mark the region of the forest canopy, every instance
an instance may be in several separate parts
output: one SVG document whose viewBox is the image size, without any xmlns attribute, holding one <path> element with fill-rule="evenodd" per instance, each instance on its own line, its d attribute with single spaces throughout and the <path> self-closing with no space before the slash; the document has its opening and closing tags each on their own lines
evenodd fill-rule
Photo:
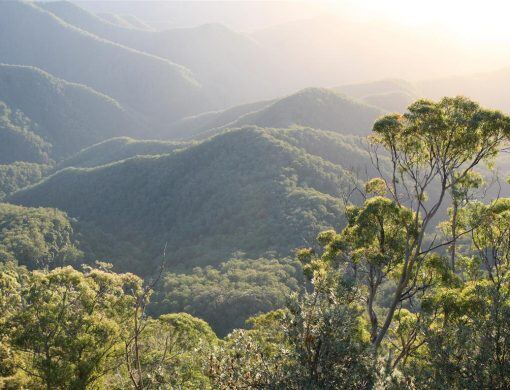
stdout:
<svg viewBox="0 0 510 390">
<path fill-rule="evenodd" d="M 377 175 L 363 183 L 353 182 L 355 197 L 345 197 L 345 224 L 320 232 L 312 244 L 295 250 L 295 260 L 273 257 L 250 259 L 240 256 L 215 266 L 197 267 L 189 273 L 165 271 L 166 247 L 159 267 L 143 280 L 131 273 L 114 273 L 109 263 L 71 267 L 69 261 L 79 261 L 81 253 L 75 245 L 72 223 L 65 214 L 53 209 L 32 209 L 2 204 L 4 258 L 0 270 L 0 307 L 5 314 L 0 321 L 0 373 L 3 386 L 42 388 L 212 388 L 291 388 L 401 389 L 408 388 L 505 389 L 509 387 L 510 314 L 509 281 L 510 198 L 481 199 L 478 193 L 487 184 L 478 170 L 491 168 L 510 137 L 510 116 L 483 108 L 466 98 L 458 97 L 438 101 L 418 100 L 403 114 L 390 114 L 378 120 L 369 139 L 370 153 Z M 306 132 L 281 130 L 282 139 L 292 134 L 306 139 Z M 272 137 L 271 132 L 248 132 L 253 139 Z M 40 255 L 31 257 L 19 249 L 35 247 Z M 45 238 L 31 243 L 19 237 Z M 19 264 L 41 269 L 29 271 Z"/>
</svg>

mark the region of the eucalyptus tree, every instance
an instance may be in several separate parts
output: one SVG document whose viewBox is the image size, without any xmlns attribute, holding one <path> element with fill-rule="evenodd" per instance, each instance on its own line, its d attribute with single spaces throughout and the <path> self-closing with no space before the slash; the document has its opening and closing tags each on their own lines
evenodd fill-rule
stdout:
<svg viewBox="0 0 510 390">
<path fill-rule="evenodd" d="M 122 353 L 122 336 L 126 332 L 125 325 L 133 306 L 134 296 L 128 292 L 141 288 L 141 279 L 131 274 L 116 274 L 104 269 L 88 269 L 84 274 L 70 267 L 56 269 L 51 271 L 33 271 L 20 290 L 19 307 L 8 318 L 10 326 L 9 334 L 11 347 L 19 358 L 19 367 L 30 379 L 30 388 L 69 389 L 100 388 L 103 379 L 120 364 L 119 359 Z"/>
<path fill-rule="evenodd" d="M 492 162 L 510 133 L 510 118 L 499 112 L 483 109 L 476 103 L 462 97 L 442 98 L 439 102 L 419 100 L 411 105 L 406 113 L 388 115 L 376 121 L 370 138 L 371 156 L 381 176 L 368 182 L 364 188 L 365 202 L 359 206 L 349 206 L 347 210 L 348 226 L 340 233 L 330 231 L 320 234 L 319 241 L 325 250 L 319 255 L 310 250 L 301 260 L 313 269 L 319 263 L 330 269 L 343 268 L 345 277 L 357 286 L 369 321 L 370 337 L 374 353 L 379 356 L 385 339 L 391 369 L 422 345 L 423 341 L 417 336 L 424 320 L 419 312 L 419 302 L 433 287 L 448 284 L 454 277 L 449 261 L 441 252 L 459 238 L 468 234 L 472 227 L 453 230 L 453 236 L 445 237 L 433 232 L 442 211 L 448 205 L 448 198 L 466 198 L 468 192 L 476 186 L 472 179 L 476 168 L 482 164 Z M 385 305 L 376 305 L 376 300 L 381 298 L 384 289 Z M 399 325 L 405 317 L 407 312 L 407 328 Z"/>
</svg>

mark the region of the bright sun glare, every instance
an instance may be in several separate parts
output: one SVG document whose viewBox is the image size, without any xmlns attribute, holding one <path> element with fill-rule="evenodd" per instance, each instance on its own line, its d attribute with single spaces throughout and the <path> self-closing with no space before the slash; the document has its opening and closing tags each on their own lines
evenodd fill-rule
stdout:
<svg viewBox="0 0 510 390">
<path fill-rule="evenodd" d="M 338 11 L 343 12 L 347 9 L 367 18 L 383 18 L 406 25 L 419 26 L 426 25 L 438 26 L 443 29 L 450 31 L 468 43 L 478 41 L 478 43 L 493 43 L 510 42 L 510 24 L 507 19 L 510 14 L 510 0 L 428 0 L 424 1 L 408 0 L 326 0 L 327 4 L 334 7 Z"/>
</svg>

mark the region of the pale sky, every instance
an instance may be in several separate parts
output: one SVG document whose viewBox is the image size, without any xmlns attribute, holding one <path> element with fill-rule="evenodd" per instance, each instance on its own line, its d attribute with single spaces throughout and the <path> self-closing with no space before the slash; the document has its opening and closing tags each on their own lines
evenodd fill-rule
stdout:
<svg viewBox="0 0 510 390">
<path fill-rule="evenodd" d="M 374 0 L 314 0 L 316 4 L 321 3 L 341 13 L 352 12 L 361 18 L 372 19 L 384 18 L 404 25 L 417 26 L 438 26 L 443 30 L 448 30 L 461 38 L 467 43 L 495 43 L 510 42 L 510 0 Z"/>
</svg>

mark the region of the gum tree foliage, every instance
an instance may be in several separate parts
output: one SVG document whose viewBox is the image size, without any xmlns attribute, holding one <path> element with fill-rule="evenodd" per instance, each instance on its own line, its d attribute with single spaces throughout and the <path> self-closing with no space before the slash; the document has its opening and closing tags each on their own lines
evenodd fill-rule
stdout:
<svg viewBox="0 0 510 390">
<path fill-rule="evenodd" d="M 345 273 L 359 289 L 370 325 L 370 338 L 376 357 L 387 349 L 393 351 L 387 356 L 390 371 L 394 368 L 420 345 L 416 335 L 416 328 L 423 323 L 417 310 L 419 301 L 432 288 L 447 283 L 452 276 L 451 268 L 437 250 L 452 244 L 453 239 L 465 235 L 468 231 L 456 232 L 456 237 L 445 239 L 434 236 L 427 238 L 427 232 L 434 229 L 438 212 L 446 204 L 449 194 L 458 190 L 477 166 L 494 159 L 510 131 L 510 118 L 499 112 L 483 109 L 467 98 L 445 98 L 438 102 L 420 100 L 411 105 L 404 115 L 393 114 L 382 118 L 375 123 L 371 143 L 374 162 L 380 168 L 383 155 L 390 160 L 391 175 L 381 177 L 366 184 L 366 201 L 360 206 L 348 207 L 348 226 L 340 233 L 330 231 L 320 234 L 319 241 L 325 250 L 318 256 L 310 250 L 302 252 L 302 259 L 312 270 L 324 264 L 332 268 L 345 267 Z M 391 285 L 386 308 L 376 308 L 375 303 L 387 283 Z M 407 326 L 400 326 L 407 312 L 412 319 L 407 321 Z"/>
<path fill-rule="evenodd" d="M 161 296 L 157 298 L 153 309 L 154 313 L 175 312 L 185 311 L 208 322 L 218 335 L 224 336 L 235 328 L 243 327 L 246 320 L 250 317 L 284 307 L 289 295 L 304 285 L 304 279 L 299 262 L 287 259 L 232 259 L 215 267 L 210 266 L 201 268 L 197 267 L 190 273 L 186 274 L 169 273 L 165 275 Z"/>
<path fill-rule="evenodd" d="M 42 208 L 28 208 L 0 203 L 0 262 L 12 261 L 31 269 L 55 268 L 56 267 L 75 263 L 83 258 L 83 254 L 78 246 L 73 224 L 66 214 L 56 209 Z"/>
<path fill-rule="evenodd" d="M 427 359 L 411 358 L 407 374 L 415 377 L 421 382 L 435 388 L 455 388 L 476 389 L 483 388 L 504 389 L 510 387 L 510 376 L 508 370 L 510 363 L 510 224 L 510 199 L 505 198 L 494 201 L 488 204 L 471 203 L 459 211 L 459 226 L 463 229 L 470 229 L 470 239 L 458 261 L 458 268 L 456 278 L 448 287 L 439 288 L 422 303 L 424 315 L 429 317 L 430 324 L 422 333 Z"/>
<path fill-rule="evenodd" d="M 102 379 L 120 364 L 118 358 L 122 352 L 122 337 L 125 332 L 126 320 L 131 310 L 136 293 L 141 287 L 142 280 L 131 274 L 114 274 L 103 266 L 97 269 L 87 269 L 84 273 L 77 271 L 70 267 L 58 268 L 52 271 L 34 271 L 19 288 L 18 309 L 10 314 L 6 321 L 9 325 L 7 331 L 10 347 L 16 355 L 19 363 L 15 367 L 25 375 L 29 388 L 70 389 L 97 388 L 101 386 Z"/>
<path fill-rule="evenodd" d="M 131 366 L 122 367 L 120 376 L 114 377 L 110 383 L 110 388 L 123 389 L 131 387 L 144 389 L 175 388 L 209 388 L 209 381 L 206 368 L 214 346 L 220 342 L 208 324 L 204 321 L 185 313 L 162 314 L 158 319 L 149 319 L 140 334 L 139 347 L 139 365 L 138 370 Z M 135 376 L 141 374 L 140 378 Z M 136 384 L 132 384 L 134 379 Z"/>
</svg>

